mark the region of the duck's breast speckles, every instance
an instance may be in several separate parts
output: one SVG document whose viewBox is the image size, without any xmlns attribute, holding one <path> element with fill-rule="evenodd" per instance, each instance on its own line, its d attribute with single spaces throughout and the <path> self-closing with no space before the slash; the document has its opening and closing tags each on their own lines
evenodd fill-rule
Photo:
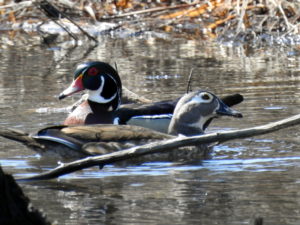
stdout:
<svg viewBox="0 0 300 225">
<path fill-rule="evenodd" d="M 90 113 L 92 113 L 91 109 L 88 104 L 86 100 L 85 102 L 84 102 L 78 106 L 75 110 L 71 112 L 64 122 L 64 125 L 81 125 L 85 124 L 85 120 Z"/>
</svg>

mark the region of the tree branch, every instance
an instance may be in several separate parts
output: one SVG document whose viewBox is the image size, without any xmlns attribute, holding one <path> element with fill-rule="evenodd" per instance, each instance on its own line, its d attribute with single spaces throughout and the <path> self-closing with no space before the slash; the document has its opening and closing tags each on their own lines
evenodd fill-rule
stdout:
<svg viewBox="0 0 300 225">
<path fill-rule="evenodd" d="M 222 142 L 235 139 L 244 138 L 260 135 L 273 132 L 281 129 L 300 124 L 300 114 L 282 120 L 255 127 L 231 131 L 218 132 L 199 136 L 187 137 L 182 137 L 180 136 L 173 139 L 166 140 L 135 147 L 129 149 L 116 152 L 99 156 L 90 157 L 65 164 L 44 173 L 26 178 L 18 179 L 23 181 L 38 180 L 51 179 L 86 168 L 94 166 L 99 166 L 103 167 L 104 165 L 113 163 L 118 161 L 125 160 L 144 155 L 149 154 L 166 152 L 179 147 L 195 145 L 205 144 L 215 142 Z"/>
<path fill-rule="evenodd" d="M 162 11 L 173 9 L 184 8 L 194 6 L 200 3 L 198 1 L 197 3 L 185 4 L 176 5 L 166 6 L 152 8 L 140 10 L 126 13 L 120 14 L 121 15 L 116 15 L 104 18 L 105 19 L 112 19 L 125 17 L 137 15 L 142 14 L 157 12 Z"/>
<path fill-rule="evenodd" d="M 49 1 L 45 0 L 38 2 L 36 4 L 41 11 L 49 18 L 55 23 L 68 33 L 77 43 L 78 39 L 75 34 L 74 34 L 66 27 L 60 24 L 57 20 L 61 18 L 62 17 L 66 18 L 70 22 L 80 30 L 84 35 L 88 37 L 89 40 L 93 40 L 97 46 L 98 42 L 98 40 L 91 35 L 82 28 L 77 23 L 64 13 L 52 5 Z"/>
</svg>

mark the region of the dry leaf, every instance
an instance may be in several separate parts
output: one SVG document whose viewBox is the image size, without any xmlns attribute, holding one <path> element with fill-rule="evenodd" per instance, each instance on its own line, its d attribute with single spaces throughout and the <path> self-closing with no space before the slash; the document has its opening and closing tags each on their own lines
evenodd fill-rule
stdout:
<svg viewBox="0 0 300 225">
<path fill-rule="evenodd" d="M 117 1 L 116 2 L 116 6 L 119 8 L 125 9 L 128 8 L 132 8 L 132 5 L 131 0 L 119 0 Z"/>
<path fill-rule="evenodd" d="M 9 12 L 9 21 L 13 23 L 16 23 L 16 19 L 14 13 L 15 12 Z"/>
<path fill-rule="evenodd" d="M 177 12 L 166 15 L 160 16 L 161 19 L 171 19 L 183 16 L 190 17 L 197 17 L 208 11 L 210 11 L 214 9 L 217 6 L 221 5 L 221 3 L 214 0 L 213 0 L 208 3 L 210 4 L 206 3 L 200 6 L 192 8 L 193 9 L 186 9 L 178 11 Z"/>
</svg>

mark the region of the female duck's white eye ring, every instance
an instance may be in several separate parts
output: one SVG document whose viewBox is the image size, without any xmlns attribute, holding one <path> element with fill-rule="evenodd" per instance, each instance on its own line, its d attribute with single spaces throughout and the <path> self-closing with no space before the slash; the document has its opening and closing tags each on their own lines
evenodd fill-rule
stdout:
<svg viewBox="0 0 300 225">
<path fill-rule="evenodd" d="M 206 92 L 200 94 L 201 99 L 205 102 L 209 102 L 213 99 L 211 95 L 212 94 L 210 94 Z"/>
<path fill-rule="evenodd" d="M 214 98 L 213 99 L 213 95 L 208 92 L 202 92 L 200 93 L 199 93 L 192 98 L 189 102 L 194 103 L 210 103 L 212 102 Z"/>
</svg>

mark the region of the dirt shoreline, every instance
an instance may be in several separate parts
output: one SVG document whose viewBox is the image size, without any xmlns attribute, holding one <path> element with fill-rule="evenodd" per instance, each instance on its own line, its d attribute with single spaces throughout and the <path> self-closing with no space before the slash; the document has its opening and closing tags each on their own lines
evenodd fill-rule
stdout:
<svg viewBox="0 0 300 225">
<path fill-rule="evenodd" d="M 128 0 L 110 1 L 98 3 L 91 1 L 81 1 L 77 0 L 69 1 L 56 0 L 52 1 L 19 1 L 6 0 L 0 6 L 0 30 L 21 30 L 29 33 L 38 31 L 39 35 L 45 36 L 46 41 L 51 41 L 52 35 L 57 34 L 61 35 L 66 34 L 72 39 L 81 39 L 77 35 L 81 33 L 90 40 L 97 36 L 105 34 L 113 34 L 125 32 L 125 36 L 142 35 L 150 31 L 152 35 L 164 38 L 170 36 L 191 39 L 216 40 L 223 42 L 231 41 L 245 43 L 261 41 L 265 42 L 274 41 L 278 43 L 289 44 L 298 43 L 300 14 L 298 14 L 300 4 L 288 1 L 268 1 L 263 2 L 255 1 L 225 1 L 221 0 L 195 1 L 188 3 L 181 1 L 164 1 L 145 3 L 141 1 Z M 60 30 L 54 27 L 59 26 Z"/>
</svg>

